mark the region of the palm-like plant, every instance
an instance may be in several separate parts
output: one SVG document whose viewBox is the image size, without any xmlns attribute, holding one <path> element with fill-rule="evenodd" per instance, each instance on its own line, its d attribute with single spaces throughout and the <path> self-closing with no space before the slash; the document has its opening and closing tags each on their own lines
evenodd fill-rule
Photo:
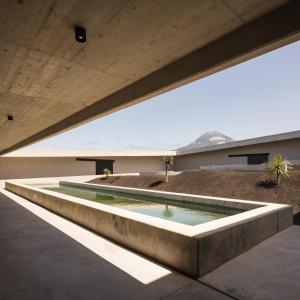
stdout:
<svg viewBox="0 0 300 300">
<path fill-rule="evenodd" d="M 111 173 L 110 169 L 106 168 L 105 169 L 104 167 L 103 172 L 106 176 L 107 179 L 108 177 Z"/>
<path fill-rule="evenodd" d="M 289 171 L 291 168 L 292 164 L 281 155 L 276 155 L 271 159 L 273 160 L 269 162 L 266 167 L 266 172 L 270 175 L 276 175 L 276 178 L 277 184 L 280 184 L 281 177 L 288 177 L 289 175 Z"/>
<path fill-rule="evenodd" d="M 165 166 L 165 182 L 168 183 L 168 171 L 170 166 L 174 164 L 174 160 L 175 160 L 173 156 L 164 156 L 163 158 L 163 162 Z"/>
</svg>

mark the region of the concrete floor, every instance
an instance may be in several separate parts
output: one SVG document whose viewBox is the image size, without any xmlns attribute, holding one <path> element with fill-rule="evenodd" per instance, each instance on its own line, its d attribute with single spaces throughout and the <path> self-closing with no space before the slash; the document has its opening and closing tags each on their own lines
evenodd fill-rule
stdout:
<svg viewBox="0 0 300 300">
<path fill-rule="evenodd" d="M 137 299 L 273 299 L 299 299 L 300 291 L 300 226 L 292 226 L 260 244 L 196 281 L 169 270 L 96 235 L 85 229 L 62 218 L 22 198 L 0 189 L 0 299 Z"/>
<path fill-rule="evenodd" d="M 92 233 L 81 227 L 55 215 L 40 207 L 6 191 L 2 190 L 0 194 L 0 299 L 73 299 L 166 299 L 232 299 L 201 283 L 171 271 L 124 249 Z"/>
<path fill-rule="evenodd" d="M 284 230 L 254 247 L 248 251 L 232 260 L 210 273 L 200 279 L 200 281 L 215 287 L 239 299 L 246 299 L 283 300 L 283 299 L 296 300 L 300 299 L 300 226 L 293 225 Z"/>
</svg>

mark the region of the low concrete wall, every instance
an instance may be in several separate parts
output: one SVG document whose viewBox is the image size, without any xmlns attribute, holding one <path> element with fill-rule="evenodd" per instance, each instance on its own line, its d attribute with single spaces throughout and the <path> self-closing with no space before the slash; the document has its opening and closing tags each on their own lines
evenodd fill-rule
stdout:
<svg viewBox="0 0 300 300">
<path fill-rule="evenodd" d="M 165 171 L 159 171 L 155 172 L 139 172 L 139 175 L 144 176 L 165 176 Z M 180 171 L 178 172 L 173 171 L 168 171 L 168 175 L 173 176 L 175 176 L 183 172 Z"/>
<path fill-rule="evenodd" d="M 105 209 L 110 207 L 88 201 L 87 200 L 77 201 L 75 197 L 63 195 L 61 198 L 59 193 L 46 191 L 35 188 L 9 182 L 5 182 L 5 188 L 8 190 L 56 213 L 70 220 L 138 252 L 193 277 L 197 277 L 197 254 L 198 248 L 197 239 L 186 236 L 131 219 L 129 218 Z M 118 209 L 114 209 L 118 213 Z"/>
<path fill-rule="evenodd" d="M 216 165 L 204 166 L 200 166 L 199 170 L 214 171 L 258 171 L 265 172 L 266 168 L 266 165 L 264 164 L 255 165 L 241 164 L 235 164 L 233 165 Z M 290 162 L 292 163 L 292 164 L 294 168 L 295 168 L 300 165 L 300 161 L 296 160 Z"/>
<path fill-rule="evenodd" d="M 216 165 L 204 166 L 200 166 L 199 170 L 212 171 L 265 171 L 265 165 L 253 165 L 241 164 L 238 164 L 234 165 Z"/>
<path fill-rule="evenodd" d="M 194 226 L 190 226 L 160 219 L 78 198 L 36 188 L 13 182 L 5 182 L 5 188 L 10 191 L 42 206 L 75 222 L 155 260 L 194 278 L 199 277 L 207 273 L 265 239 L 292 224 L 292 207 L 285 205 L 275 204 L 210 197 L 135 189 L 127 188 L 118 188 L 129 193 L 157 196 L 181 200 L 205 203 L 228 202 L 226 206 L 254 208 L 249 211 L 217 220 Z M 90 187 L 95 185 L 91 184 L 77 183 L 72 182 L 73 185 Z M 100 189 L 107 189 L 116 190 L 116 187 L 101 186 Z"/>
</svg>

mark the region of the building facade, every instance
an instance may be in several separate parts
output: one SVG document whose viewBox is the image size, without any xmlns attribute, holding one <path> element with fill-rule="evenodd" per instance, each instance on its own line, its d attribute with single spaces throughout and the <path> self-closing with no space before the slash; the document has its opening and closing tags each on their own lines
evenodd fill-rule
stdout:
<svg viewBox="0 0 300 300">
<path fill-rule="evenodd" d="M 84 175 L 95 175 L 102 174 L 103 168 L 108 167 L 114 174 L 149 172 L 154 172 L 163 171 L 164 167 L 162 157 L 166 155 L 175 156 L 175 163 L 172 169 L 176 171 L 193 170 L 264 170 L 264 163 L 272 159 L 274 155 L 280 154 L 290 161 L 296 166 L 300 165 L 300 131 L 295 131 L 282 134 L 237 141 L 206 147 L 201 147 L 187 150 L 169 151 L 128 151 L 118 152 L 114 151 L 104 152 L 93 150 L 89 151 L 79 150 L 34 150 L 29 148 L 13 152 L 0 157 L 0 179 L 34 178 L 41 177 L 75 176 Z"/>
<path fill-rule="evenodd" d="M 268 162 L 275 155 L 280 154 L 290 161 L 295 165 L 300 165 L 300 131 L 296 131 L 287 133 L 244 140 L 240 141 L 236 141 L 228 143 L 195 149 L 181 151 L 177 151 L 176 156 L 176 170 L 185 170 L 198 169 L 202 167 L 217 166 L 222 166 L 230 168 L 259 170 L 262 169 L 264 163 Z"/>
</svg>

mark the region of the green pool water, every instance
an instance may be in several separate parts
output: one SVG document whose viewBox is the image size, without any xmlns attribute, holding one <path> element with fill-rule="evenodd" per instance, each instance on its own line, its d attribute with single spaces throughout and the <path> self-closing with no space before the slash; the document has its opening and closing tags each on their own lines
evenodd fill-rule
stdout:
<svg viewBox="0 0 300 300">
<path fill-rule="evenodd" d="M 78 187 L 60 186 L 56 186 L 54 187 L 44 187 L 44 189 L 57 192 L 100 203 L 136 212 L 143 214 L 188 225 L 196 225 L 221 218 L 237 214 L 246 210 L 244 210 L 218 206 L 197 204 L 172 200 L 167 200 L 163 198 L 156 198 L 137 195 L 131 195 L 115 192 L 96 190 Z"/>
</svg>

